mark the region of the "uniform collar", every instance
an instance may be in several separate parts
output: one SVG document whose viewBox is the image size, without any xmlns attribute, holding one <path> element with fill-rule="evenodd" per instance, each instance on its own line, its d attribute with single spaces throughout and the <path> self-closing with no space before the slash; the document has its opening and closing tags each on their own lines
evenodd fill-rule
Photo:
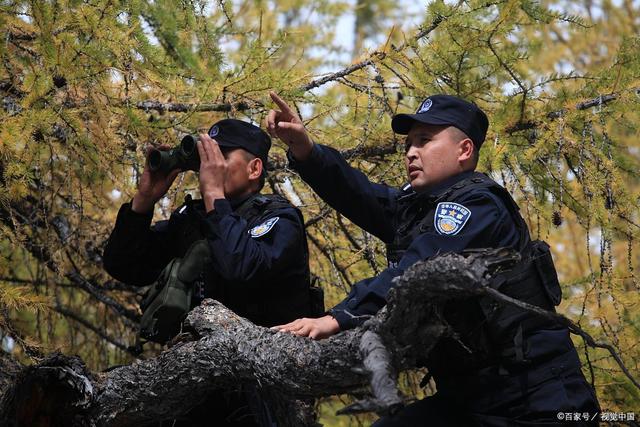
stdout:
<svg viewBox="0 0 640 427">
<path fill-rule="evenodd" d="M 452 186 L 459 182 L 472 176 L 476 172 L 472 171 L 465 171 L 449 178 L 436 185 L 428 190 L 421 193 L 426 196 L 439 196 L 442 194 Z"/>
<path fill-rule="evenodd" d="M 260 193 L 251 193 L 241 198 L 237 199 L 229 200 L 231 199 L 226 199 L 229 203 L 233 211 L 235 211 L 241 207 L 244 203 Z M 204 208 L 204 201 L 201 199 L 193 199 L 191 195 L 187 194 L 185 197 L 184 205 L 190 208 L 195 209 Z"/>
<path fill-rule="evenodd" d="M 239 199 L 229 200 L 231 206 L 234 211 L 241 207 L 244 203 L 255 196 L 259 194 L 260 193 L 251 193 Z"/>
</svg>

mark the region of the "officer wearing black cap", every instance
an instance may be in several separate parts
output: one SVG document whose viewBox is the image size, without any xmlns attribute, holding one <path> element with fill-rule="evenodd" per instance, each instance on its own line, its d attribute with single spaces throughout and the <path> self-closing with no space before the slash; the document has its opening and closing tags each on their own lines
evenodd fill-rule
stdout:
<svg viewBox="0 0 640 427">
<path fill-rule="evenodd" d="M 240 120 L 226 119 L 213 124 L 207 135 L 201 134 L 197 146 L 200 159 L 199 180 L 202 199 L 194 200 L 187 196 L 183 205 L 173 212 L 169 220 L 158 222 L 151 226 L 154 204 L 163 197 L 180 171 L 166 173 L 145 169 L 132 202 L 123 204 L 119 211 L 114 229 L 104 250 L 104 267 L 114 278 L 137 287 L 151 285 L 171 261 L 183 256 L 196 241 L 205 239 L 210 252 L 210 264 L 205 267 L 200 280 L 194 283 L 192 307 L 198 305 L 203 298 L 215 298 L 238 314 L 262 326 L 272 326 L 310 315 L 310 274 L 308 264 L 308 250 L 302 213 L 281 196 L 260 194 L 266 172 L 267 156 L 271 143 L 269 136 L 257 126 Z M 204 418 L 225 418 L 232 409 L 236 411 L 232 418 L 244 419 L 235 423 L 228 420 L 217 425 L 256 425 L 245 410 L 237 410 L 243 396 L 226 393 L 218 399 L 209 399 L 201 420 L 192 413 L 186 425 L 208 425 Z M 235 400 L 226 405 L 228 399 Z"/>
<path fill-rule="evenodd" d="M 378 275 L 355 284 L 348 296 L 325 316 L 315 319 L 300 319 L 274 328 L 281 331 L 318 339 L 358 326 L 382 308 L 393 278 L 415 263 L 448 252 L 461 252 L 466 249 L 507 247 L 520 251 L 524 260 L 512 270 L 497 277 L 491 286 L 512 297 L 552 311 L 562 295 L 548 247 L 544 242 L 532 241 L 517 206 L 505 189 L 483 174 L 474 172 L 489 124 L 486 115 L 474 104 L 454 96 L 434 95 L 424 100 L 414 114 L 398 114 L 391 120 L 394 132 L 406 135 L 405 162 L 409 183 L 398 189 L 370 182 L 363 173 L 349 166 L 336 150 L 312 142 L 299 118 L 282 99 L 272 92 L 272 98 L 281 111 L 270 111 L 267 120 L 268 131 L 288 144 L 291 165 L 324 200 L 359 226 L 383 240 L 387 246 L 388 268 Z M 455 338 L 442 338 L 426 358 L 425 363 L 436 382 L 438 392 L 433 396 L 410 405 L 395 416 L 382 418 L 374 426 L 479 426 L 558 425 L 557 412 L 596 413 L 599 409 L 595 396 L 583 376 L 577 354 L 566 328 L 513 307 L 500 306 L 483 298 L 454 302 L 445 308 L 445 317 L 459 335 Z"/>
<path fill-rule="evenodd" d="M 214 139 L 223 152 L 225 148 L 228 149 L 240 148 L 260 159 L 263 167 L 263 171 L 266 172 L 267 158 L 271 144 L 270 139 L 263 130 L 248 122 L 234 119 L 224 119 L 212 125 L 208 132 L 208 136 Z"/>
</svg>

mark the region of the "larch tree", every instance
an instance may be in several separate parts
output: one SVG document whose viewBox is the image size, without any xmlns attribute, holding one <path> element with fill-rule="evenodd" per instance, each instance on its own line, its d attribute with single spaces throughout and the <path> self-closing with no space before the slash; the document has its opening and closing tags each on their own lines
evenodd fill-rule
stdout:
<svg viewBox="0 0 640 427">
<path fill-rule="evenodd" d="M 97 372 L 118 364 L 124 367 L 92 375 L 76 360 L 67 375 L 104 392 L 104 380 L 143 378 L 152 389 L 154 379 L 143 375 L 188 348 L 206 350 L 208 335 L 232 347 L 227 334 L 215 335 L 218 316 L 225 309 L 212 302 L 189 316 L 200 340 L 177 348 L 148 347 L 141 356 L 132 350 L 140 314 L 138 304 L 144 291 L 111 279 L 102 269 L 101 253 L 120 205 L 132 198 L 145 162 L 146 145 L 175 144 L 182 135 L 207 127 L 220 118 L 234 117 L 260 124 L 271 106 L 268 91 L 275 90 L 297 107 L 315 140 L 340 149 L 352 165 L 366 172 L 372 180 L 400 186 L 404 181 L 402 139 L 389 130 L 393 113 L 413 111 L 424 97 L 438 92 L 458 95 L 474 101 L 489 114 L 491 125 L 479 166 L 513 193 L 534 235 L 551 243 L 563 287 L 564 301 L 559 311 L 574 322 L 575 342 L 583 359 L 585 373 L 605 410 L 627 412 L 640 406 L 639 370 L 640 286 L 638 279 L 640 223 L 639 208 L 640 13 L 633 1 L 538 1 L 518 0 L 425 3 L 418 28 L 402 27 L 403 14 L 385 1 L 289 0 L 203 1 L 72 0 L 0 1 L 0 25 L 5 36 L 0 46 L 0 173 L 0 339 L 0 392 L 5 412 L 21 365 L 60 367 L 64 356 L 46 357 L 53 351 L 79 356 L 89 370 Z M 353 283 L 384 270 L 384 244 L 329 208 L 287 167 L 284 144 L 274 142 L 268 188 L 301 207 L 305 215 L 314 281 L 325 289 L 327 307 L 342 299 Z M 355 368 L 318 364 L 336 371 L 325 375 L 344 381 L 333 385 L 287 376 L 286 370 L 236 372 L 246 382 L 257 372 L 263 382 L 286 398 L 343 396 L 322 401 L 320 421 L 328 425 L 348 425 L 369 418 L 334 417 L 333 412 L 348 404 L 347 413 L 383 412 L 400 404 L 373 383 L 374 399 L 355 402 L 348 394 L 361 396 L 369 377 L 352 374 L 368 366 L 362 329 L 319 344 L 291 337 L 274 337 L 237 319 L 237 333 L 270 347 L 282 344 L 282 360 L 288 360 L 286 349 L 303 347 L 320 358 L 338 354 Z M 393 305 L 367 328 L 384 338 L 405 394 L 429 394 L 416 385 L 421 377 L 397 329 L 398 316 Z M 102 423 L 123 425 L 185 409 L 179 402 L 166 402 L 166 411 L 116 414 L 109 393 L 102 393 L 104 408 L 84 409 Z M 155 219 L 166 218 L 188 193 L 198 197 L 197 176 L 185 172 L 155 210 Z M 344 16 L 355 16 L 354 58 L 350 46 L 337 42 Z M 436 281 L 442 265 L 436 260 L 418 272 Z M 423 316 L 425 334 L 437 338 L 439 329 Z M 397 295 L 398 301 L 415 291 L 411 286 Z M 364 51 L 365 41 L 380 45 Z M 129 395 L 144 400 L 137 389 Z"/>
</svg>

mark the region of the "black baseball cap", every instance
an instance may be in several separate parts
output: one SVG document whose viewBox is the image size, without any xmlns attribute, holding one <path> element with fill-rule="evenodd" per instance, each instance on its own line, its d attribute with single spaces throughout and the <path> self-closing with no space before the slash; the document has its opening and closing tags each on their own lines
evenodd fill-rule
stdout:
<svg viewBox="0 0 640 427">
<path fill-rule="evenodd" d="M 392 119 L 392 128 L 395 133 L 407 135 L 414 122 L 418 122 L 433 125 L 448 125 L 456 127 L 465 133 L 474 143 L 478 150 L 484 141 L 489 123 L 488 119 L 485 113 L 475 104 L 454 96 L 448 95 L 433 95 L 423 101 L 415 114 L 397 114 Z"/>
<path fill-rule="evenodd" d="M 266 170 L 268 153 L 271 146 L 271 140 L 267 133 L 257 126 L 245 121 L 234 119 L 223 119 L 212 125 L 207 134 L 217 142 L 220 147 L 233 148 L 242 148 L 251 153 L 262 160 L 264 169 Z"/>
</svg>

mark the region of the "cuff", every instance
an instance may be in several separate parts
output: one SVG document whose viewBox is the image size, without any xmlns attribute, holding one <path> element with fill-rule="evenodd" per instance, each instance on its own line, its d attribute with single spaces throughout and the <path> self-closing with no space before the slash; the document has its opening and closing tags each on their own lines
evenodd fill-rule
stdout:
<svg viewBox="0 0 640 427">
<path fill-rule="evenodd" d="M 226 199 L 215 199 L 213 203 L 214 209 L 206 214 L 204 221 L 206 233 L 208 238 L 214 238 L 221 235 L 220 224 L 222 219 L 233 212 L 230 202 Z"/>
<path fill-rule="evenodd" d="M 117 221 L 137 228 L 139 226 L 144 226 L 148 228 L 151 224 L 153 216 L 153 211 L 146 213 L 139 213 L 132 210 L 132 202 L 127 202 L 129 203 L 125 203 L 121 206 L 117 216 Z"/>
<path fill-rule="evenodd" d="M 295 170 L 302 168 L 306 165 L 313 163 L 316 163 L 322 154 L 322 150 L 320 144 L 314 143 L 309 157 L 307 160 L 303 161 L 296 160 L 293 156 L 290 149 L 287 152 L 287 158 L 289 163 L 289 167 Z"/>
<path fill-rule="evenodd" d="M 214 218 L 220 216 L 226 215 L 232 213 L 233 210 L 229 201 L 230 200 L 224 199 L 215 199 L 213 203 L 214 209 L 205 216 L 208 218 Z"/>
<path fill-rule="evenodd" d="M 354 328 L 359 326 L 372 316 L 358 316 L 353 314 L 347 310 L 334 308 L 334 309 L 329 310 L 329 314 L 335 318 L 339 325 L 341 331 Z"/>
</svg>

